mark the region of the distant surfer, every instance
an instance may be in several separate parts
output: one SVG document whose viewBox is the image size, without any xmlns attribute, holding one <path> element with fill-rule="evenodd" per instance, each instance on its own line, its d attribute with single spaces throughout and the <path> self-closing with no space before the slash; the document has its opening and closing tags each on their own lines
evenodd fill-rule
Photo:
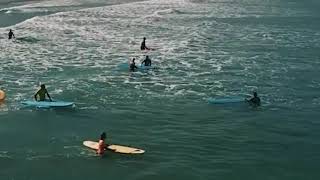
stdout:
<svg viewBox="0 0 320 180">
<path fill-rule="evenodd" d="M 105 149 L 107 145 L 105 144 L 106 134 L 104 131 L 100 136 L 100 141 L 99 139 L 98 145 L 97 154 L 102 155 L 104 154 Z"/>
<path fill-rule="evenodd" d="M 139 68 L 135 65 L 135 58 L 133 58 L 130 64 L 130 71 L 136 71 L 134 70 Z"/>
<path fill-rule="evenodd" d="M 142 61 L 141 65 L 144 64 L 144 66 L 151 66 L 151 60 L 148 55 L 147 55 L 144 61 Z"/>
<path fill-rule="evenodd" d="M 252 98 L 247 100 L 250 104 L 256 106 L 260 106 L 261 104 L 260 98 L 258 96 L 256 91 L 255 93 L 254 91 L 253 96 Z"/>
<path fill-rule="evenodd" d="M 39 101 L 46 101 L 46 100 L 45 96 L 46 98 L 46 94 L 51 102 L 52 100 L 44 84 L 42 84 L 40 90 L 38 90 L 36 94 L 34 96 L 35 100 L 38 101 L 37 96 L 39 96 Z"/>
<path fill-rule="evenodd" d="M 10 29 L 8 35 L 8 39 L 16 38 L 15 37 L 15 36 L 12 30 L 13 29 Z"/>
<path fill-rule="evenodd" d="M 144 37 L 142 42 L 141 45 L 140 49 L 143 50 L 149 50 L 151 49 L 147 47 L 146 44 L 146 37 Z"/>
</svg>

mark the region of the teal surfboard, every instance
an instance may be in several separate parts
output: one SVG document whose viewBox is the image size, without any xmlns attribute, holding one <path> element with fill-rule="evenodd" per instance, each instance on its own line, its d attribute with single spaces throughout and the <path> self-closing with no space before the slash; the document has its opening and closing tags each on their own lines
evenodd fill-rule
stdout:
<svg viewBox="0 0 320 180">
<path fill-rule="evenodd" d="M 210 104 L 221 104 L 236 103 L 240 103 L 245 102 L 245 98 L 241 97 L 218 97 L 214 98 L 209 98 L 208 101 Z"/>
<path fill-rule="evenodd" d="M 135 70 L 141 71 L 153 69 L 157 69 L 156 68 L 155 66 L 146 66 L 142 65 L 137 67 L 139 68 Z M 123 70 L 129 70 L 130 65 L 127 63 L 122 63 L 118 65 L 118 69 Z"/>
<path fill-rule="evenodd" d="M 32 101 L 28 100 L 30 101 L 24 101 L 21 103 L 27 106 L 32 106 L 42 108 L 59 107 L 69 107 L 74 105 L 74 102 L 57 101 Z"/>
</svg>

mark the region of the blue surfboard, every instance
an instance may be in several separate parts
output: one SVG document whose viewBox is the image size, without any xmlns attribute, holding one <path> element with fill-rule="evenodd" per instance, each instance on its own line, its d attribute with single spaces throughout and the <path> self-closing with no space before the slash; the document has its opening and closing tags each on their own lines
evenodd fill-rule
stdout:
<svg viewBox="0 0 320 180">
<path fill-rule="evenodd" d="M 241 97 L 218 97 L 214 98 L 209 98 L 208 101 L 210 104 L 221 104 L 236 103 L 240 103 L 245 102 L 245 98 Z"/>
<path fill-rule="evenodd" d="M 140 68 L 137 68 L 141 70 L 146 70 L 155 69 L 155 67 L 153 66 L 149 66 L 141 65 Z"/>
<path fill-rule="evenodd" d="M 69 107 L 74 105 L 74 102 L 57 101 L 32 101 L 28 100 L 30 101 L 26 101 L 20 102 L 23 104 L 27 106 L 32 106 L 40 108 L 44 108 L 57 107 Z"/>
<path fill-rule="evenodd" d="M 144 70 L 157 69 L 153 66 L 147 66 L 142 65 L 139 67 L 138 65 L 138 69 L 135 70 L 142 71 Z M 124 70 L 129 70 L 130 67 L 128 63 L 122 63 L 117 66 L 119 68 L 117 69 Z"/>
</svg>

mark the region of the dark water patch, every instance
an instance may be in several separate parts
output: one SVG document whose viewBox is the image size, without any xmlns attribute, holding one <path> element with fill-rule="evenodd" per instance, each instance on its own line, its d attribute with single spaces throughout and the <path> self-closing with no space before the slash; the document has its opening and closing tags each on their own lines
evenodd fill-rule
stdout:
<svg viewBox="0 0 320 180">
<path fill-rule="evenodd" d="M 39 39 L 32 37 L 28 36 L 30 37 L 22 37 L 16 38 L 16 42 L 19 43 L 36 43 L 40 41 Z"/>
</svg>

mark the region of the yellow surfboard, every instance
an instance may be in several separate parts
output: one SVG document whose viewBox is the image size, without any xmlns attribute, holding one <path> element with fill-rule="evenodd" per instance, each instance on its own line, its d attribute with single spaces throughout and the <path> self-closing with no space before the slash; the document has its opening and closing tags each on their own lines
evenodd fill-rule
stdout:
<svg viewBox="0 0 320 180">
<path fill-rule="evenodd" d="M 130 147 L 120 145 L 116 145 L 112 144 L 113 145 L 109 145 L 106 147 L 107 149 L 117 153 L 130 154 L 142 154 L 146 151 L 141 149 Z M 83 144 L 85 146 L 92 149 L 97 150 L 98 148 L 98 142 L 90 141 L 84 141 Z"/>
</svg>

